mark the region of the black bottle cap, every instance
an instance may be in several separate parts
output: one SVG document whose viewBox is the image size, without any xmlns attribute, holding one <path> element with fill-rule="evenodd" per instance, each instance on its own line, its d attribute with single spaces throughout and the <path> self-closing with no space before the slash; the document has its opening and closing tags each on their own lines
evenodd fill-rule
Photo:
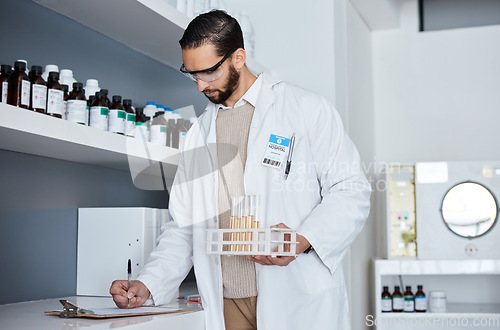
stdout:
<svg viewBox="0 0 500 330">
<path fill-rule="evenodd" d="M 89 98 L 89 102 L 92 103 L 95 101 L 96 97 L 96 95 L 90 95 Z"/>
<path fill-rule="evenodd" d="M 12 71 L 12 66 L 7 64 L 2 64 L 1 67 L 1 73 L 4 74 L 10 74 Z"/>
<path fill-rule="evenodd" d="M 59 77 L 59 72 L 53 71 L 51 72 L 49 72 L 49 79 L 57 79 L 58 81 Z"/>
<path fill-rule="evenodd" d="M 400 290 L 400 286 L 395 286 L 395 291 L 399 291 Z"/>
<path fill-rule="evenodd" d="M 417 288 L 418 290 L 422 290 L 423 289 L 423 285 L 418 285 Z"/>
<path fill-rule="evenodd" d="M 69 88 L 68 85 L 64 84 L 61 85 L 61 86 L 64 92 L 64 93 L 68 93 Z"/>
<path fill-rule="evenodd" d="M 384 291 L 388 291 L 388 286 L 383 286 L 383 289 Z"/>
<path fill-rule="evenodd" d="M 112 97 L 112 101 L 114 102 L 118 102 L 117 103 L 121 102 L 121 98 L 122 99 L 120 95 L 115 95 Z"/>
<path fill-rule="evenodd" d="M 83 83 L 79 82 L 74 82 L 73 85 L 73 89 L 83 89 Z"/>
<path fill-rule="evenodd" d="M 148 121 L 152 118 L 148 116 L 144 116 L 144 120 L 147 121 Z"/>
<path fill-rule="evenodd" d="M 98 91 L 96 92 L 94 97 L 96 98 L 94 99 L 100 99 L 102 95 L 101 91 Z"/>
<path fill-rule="evenodd" d="M 15 70 L 20 70 L 25 71 L 26 69 L 26 63 L 21 61 L 16 61 L 14 65 Z"/>
<path fill-rule="evenodd" d="M 158 117 L 159 116 L 164 115 L 164 112 L 162 111 L 158 111 L 154 114 L 154 118 Z"/>
<path fill-rule="evenodd" d="M 105 95 L 107 96 L 109 92 L 108 89 L 101 89 L 101 92 Z"/>
<path fill-rule="evenodd" d="M 131 106 L 132 104 L 132 100 L 130 99 L 123 99 L 123 105 L 126 106 Z"/>
<path fill-rule="evenodd" d="M 33 65 L 31 68 L 30 73 L 35 74 L 33 75 L 40 74 L 44 71 L 43 70 L 42 66 L 37 65 Z"/>
<path fill-rule="evenodd" d="M 406 291 L 411 291 L 411 286 L 406 286 Z"/>
</svg>

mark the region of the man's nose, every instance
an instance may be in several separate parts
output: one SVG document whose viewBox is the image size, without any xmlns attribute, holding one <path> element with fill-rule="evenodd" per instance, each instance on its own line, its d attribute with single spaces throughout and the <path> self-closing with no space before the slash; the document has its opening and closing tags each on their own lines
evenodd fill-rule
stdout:
<svg viewBox="0 0 500 330">
<path fill-rule="evenodd" d="M 200 79 L 198 79 L 197 82 L 197 86 L 199 91 L 201 92 L 206 89 L 209 85 L 209 84 Z"/>
</svg>

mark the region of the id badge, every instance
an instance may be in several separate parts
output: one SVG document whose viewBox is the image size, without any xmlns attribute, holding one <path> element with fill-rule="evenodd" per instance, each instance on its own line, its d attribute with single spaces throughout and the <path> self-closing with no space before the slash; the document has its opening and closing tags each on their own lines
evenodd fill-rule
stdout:
<svg viewBox="0 0 500 330">
<path fill-rule="evenodd" d="M 289 148 L 290 144 L 290 138 L 276 135 L 271 133 L 264 157 L 262 161 L 262 165 L 277 169 L 279 169 L 285 160 L 288 153 Z"/>
</svg>

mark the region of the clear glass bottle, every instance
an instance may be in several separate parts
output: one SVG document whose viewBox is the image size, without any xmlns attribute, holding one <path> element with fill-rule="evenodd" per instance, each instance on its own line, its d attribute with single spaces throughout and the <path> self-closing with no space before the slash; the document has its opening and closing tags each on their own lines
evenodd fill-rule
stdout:
<svg viewBox="0 0 500 330">
<path fill-rule="evenodd" d="M 87 102 L 83 88 L 83 84 L 80 82 L 74 82 L 73 85 L 73 89 L 70 94 L 68 98 L 67 105 L 67 120 L 73 122 L 83 125 L 88 125 Z"/>
<path fill-rule="evenodd" d="M 381 297 L 381 311 L 384 312 L 392 312 L 392 296 L 388 290 L 388 286 L 384 286 L 383 289 L 383 291 Z"/>
<path fill-rule="evenodd" d="M 28 77 L 26 73 L 26 63 L 22 61 L 16 61 L 14 67 L 14 71 L 10 76 L 8 80 L 8 90 L 7 103 L 11 105 L 27 109 L 29 108 L 31 84 Z"/>
<path fill-rule="evenodd" d="M 132 100 L 130 99 L 124 99 L 123 101 L 123 105 L 127 116 L 126 118 L 125 131 L 125 135 L 127 136 L 134 137 L 134 133 L 136 118 L 135 110 L 132 106 Z"/>
<path fill-rule="evenodd" d="M 1 89 L 0 100 L 1 103 L 7 104 L 8 90 L 8 79 L 12 72 L 12 66 L 7 64 L 3 64 L 1 65 L 0 76 L 0 85 Z"/>
<path fill-rule="evenodd" d="M 418 290 L 415 295 L 415 312 L 426 312 L 427 308 L 427 299 L 425 294 L 423 291 L 423 287 L 422 285 L 418 285 L 417 288 Z"/>
<path fill-rule="evenodd" d="M 102 91 L 100 91 L 95 93 L 95 99 L 90 107 L 89 122 L 89 126 L 100 129 L 106 131 L 108 130 L 108 120 L 109 108 L 108 108 L 104 97 Z"/>
<path fill-rule="evenodd" d="M 404 312 L 413 312 L 415 311 L 414 300 L 414 296 L 411 290 L 411 286 L 406 286 L 406 290 L 404 294 Z"/>
<path fill-rule="evenodd" d="M 400 288 L 399 286 L 395 286 L 395 289 L 392 295 L 392 311 L 395 312 L 403 312 L 404 306 L 404 299 L 402 293 L 400 292 Z"/>
<path fill-rule="evenodd" d="M 121 102 L 122 98 L 118 95 L 114 95 L 112 99 L 113 99 L 113 103 L 111 105 L 109 109 L 108 130 L 109 131 L 116 134 L 125 135 L 126 118 L 126 113 L 124 108 Z"/>
<path fill-rule="evenodd" d="M 47 103 L 46 99 L 47 95 L 47 88 L 45 80 L 41 77 L 43 68 L 37 65 L 33 65 L 30 72 L 31 92 L 30 105 L 29 109 L 41 113 L 46 113 L 46 107 Z"/>
<path fill-rule="evenodd" d="M 59 72 L 50 72 L 48 76 L 47 87 L 47 102 L 46 113 L 51 116 L 58 118 L 62 118 L 64 110 L 64 93 L 62 88 L 59 82 Z"/>
</svg>

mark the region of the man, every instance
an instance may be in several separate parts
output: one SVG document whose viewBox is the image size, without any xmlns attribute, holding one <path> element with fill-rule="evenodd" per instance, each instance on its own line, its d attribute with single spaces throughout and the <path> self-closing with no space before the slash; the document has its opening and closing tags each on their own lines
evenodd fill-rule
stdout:
<svg viewBox="0 0 500 330">
<path fill-rule="evenodd" d="M 348 301 L 341 262 L 348 248 L 362 228 L 369 211 L 370 186 L 360 168 L 358 152 L 344 131 L 339 115 L 325 99 L 290 84 L 278 81 L 263 73 L 256 77 L 248 70 L 241 29 L 236 20 L 222 11 L 212 11 L 195 18 L 189 25 L 180 41 L 183 61 L 182 71 L 196 82 L 198 88 L 210 101 L 204 113 L 186 136 L 170 198 L 169 210 L 173 219 L 162 234 L 157 248 L 127 292 L 127 281 L 114 281 L 110 291 L 118 307 L 126 308 L 130 298 L 130 307 L 141 306 L 149 297 L 157 304 L 169 303 L 175 292 L 193 264 L 205 312 L 206 330 L 257 329 L 261 330 L 294 329 L 349 329 Z M 218 256 L 205 254 L 206 228 L 229 228 L 229 208 L 231 196 L 258 195 L 266 206 L 260 219 L 262 227 L 276 226 L 297 229 L 297 257 L 244 256 Z M 279 155 L 281 159 L 272 163 L 264 161 L 270 151 L 269 146 L 273 135 L 282 141 L 294 137 L 294 149 Z M 290 152 L 292 164 L 288 171 L 284 164 Z"/>
</svg>

